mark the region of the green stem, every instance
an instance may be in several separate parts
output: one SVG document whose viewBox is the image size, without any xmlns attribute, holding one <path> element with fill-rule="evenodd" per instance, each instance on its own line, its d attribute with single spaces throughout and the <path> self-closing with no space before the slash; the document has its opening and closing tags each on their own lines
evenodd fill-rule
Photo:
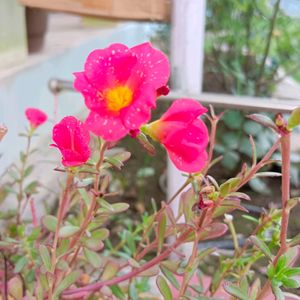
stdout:
<svg viewBox="0 0 300 300">
<path fill-rule="evenodd" d="M 56 253 L 58 242 L 59 236 L 59 232 L 63 219 L 64 216 L 67 209 L 67 205 L 69 202 L 69 195 L 74 176 L 73 173 L 68 171 L 67 176 L 67 180 L 65 189 L 62 197 L 61 198 L 58 209 L 57 218 L 57 223 L 53 242 L 52 246 L 51 261 L 51 273 L 54 274 L 56 269 L 57 257 Z M 56 281 L 54 276 L 51 283 L 50 281 L 48 295 L 48 299 L 51 300 L 53 299 L 53 294 Z"/>
<path fill-rule="evenodd" d="M 30 150 L 32 134 L 34 132 L 30 131 L 29 132 L 27 138 L 27 144 L 23 159 L 20 171 L 19 190 L 17 195 L 17 199 L 18 203 L 17 205 L 16 222 L 18 226 L 21 222 L 21 205 L 23 198 L 24 191 L 23 190 L 25 175 L 26 168 Z"/>
</svg>

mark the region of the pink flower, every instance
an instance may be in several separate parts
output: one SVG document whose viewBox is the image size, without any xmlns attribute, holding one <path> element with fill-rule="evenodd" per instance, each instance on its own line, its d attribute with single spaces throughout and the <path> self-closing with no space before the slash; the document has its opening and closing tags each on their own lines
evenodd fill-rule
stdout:
<svg viewBox="0 0 300 300">
<path fill-rule="evenodd" d="M 180 99 L 173 102 L 171 106 L 160 119 L 143 127 L 143 131 L 153 139 L 163 144 L 167 151 L 170 158 L 174 164 L 179 170 L 190 173 L 199 172 L 206 164 L 208 156 L 206 150 L 209 138 L 207 127 L 202 120 L 197 118 L 208 110 L 195 100 L 189 99 Z"/>
<path fill-rule="evenodd" d="M 156 107 L 156 100 L 157 96 L 168 93 L 168 89 L 166 86 L 169 76 L 170 70 L 168 59 L 162 52 L 153 48 L 149 42 L 130 48 L 122 44 L 113 44 L 107 48 L 103 49 L 97 49 L 90 53 L 86 61 L 83 72 L 78 72 L 74 74 L 76 78 L 74 84 L 75 89 L 82 93 L 85 99 L 86 106 L 90 109 L 90 113 L 85 123 L 91 131 L 97 135 L 108 141 L 117 141 L 133 130 L 139 129 L 141 125 L 149 121 L 152 108 Z"/>
<path fill-rule="evenodd" d="M 36 128 L 46 122 L 47 118 L 48 118 L 46 114 L 42 111 L 38 109 L 34 108 L 27 108 L 25 111 L 25 113 L 26 117 L 29 122 L 31 127 L 34 128 Z"/>
<path fill-rule="evenodd" d="M 52 146 L 57 147 L 60 151 L 62 155 L 62 164 L 67 167 L 78 166 L 83 164 L 89 159 L 90 155 L 90 151 L 89 144 L 90 138 L 89 133 L 82 123 L 73 116 L 67 116 L 58 123 L 53 128 L 52 138 L 55 144 L 52 144 Z"/>
</svg>

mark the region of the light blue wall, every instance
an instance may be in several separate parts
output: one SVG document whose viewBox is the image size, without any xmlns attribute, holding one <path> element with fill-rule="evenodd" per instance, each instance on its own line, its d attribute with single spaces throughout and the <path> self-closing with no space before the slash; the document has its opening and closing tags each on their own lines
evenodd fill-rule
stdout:
<svg viewBox="0 0 300 300">
<path fill-rule="evenodd" d="M 0 173 L 17 158 L 20 150 L 24 148 L 24 143 L 23 138 L 18 137 L 18 133 L 24 130 L 27 123 L 24 114 L 24 110 L 28 107 L 36 107 L 42 109 L 47 112 L 52 121 L 50 120 L 47 125 L 42 127 L 39 131 L 45 142 L 45 136 L 50 134 L 53 122 L 54 99 L 48 88 L 48 80 L 51 78 L 56 78 L 72 80 L 72 72 L 82 70 L 84 61 L 89 52 L 96 48 L 103 48 L 114 42 L 124 43 L 131 46 L 148 40 L 147 31 L 148 26 L 134 23 L 126 23 L 110 32 L 106 31 L 97 38 L 92 39 L 78 47 L 67 50 L 63 53 L 36 65 L 26 68 L 14 75 L 0 81 L 0 124 L 5 123 L 9 130 L 8 134 L 0 144 L 0 151 L 3 155 L 0 159 Z M 78 94 L 70 92 L 59 95 L 59 119 L 66 115 L 77 114 L 83 109 L 83 102 L 82 97 Z M 44 147 L 48 147 L 48 142 L 44 143 Z M 38 143 L 38 138 L 34 141 Z"/>
</svg>

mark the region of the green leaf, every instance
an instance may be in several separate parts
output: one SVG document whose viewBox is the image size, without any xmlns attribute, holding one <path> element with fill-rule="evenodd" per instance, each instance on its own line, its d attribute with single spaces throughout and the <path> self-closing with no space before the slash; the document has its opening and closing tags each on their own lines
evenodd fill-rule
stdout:
<svg viewBox="0 0 300 300">
<path fill-rule="evenodd" d="M 128 210 L 129 206 L 130 207 L 128 203 L 116 203 L 111 205 L 114 213 L 120 213 L 125 211 Z"/>
<path fill-rule="evenodd" d="M 90 264 L 95 268 L 99 268 L 102 264 L 102 262 L 101 258 L 98 253 L 97 253 L 86 248 L 84 248 L 84 255 Z"/>
<path fill-rule="evenodd" d="M 118 285 L 112 285 L 114 286 L 110 286 L 111 292 L 112 290 L 113 295 L 117 297 L 117 299 L 124 300 L 125 300 L 125 295 L 122 290 Z"/>
<path fill-rule="evenodd" d="M 65 272 L 67 272 L 69 268 L 69 263 L 68 265 L 67 261 L 63 260 L 59 260 L 57 263 L 56 267 L 58 267 L 56 268 Z"/>
<path fill-rule="evenodd" d="M 222 184 L 221 183 L 220 190 L 220 194 L 223 198 L 224 197 L 231 191 L 237 187 L 241 181 L 241 178 L 235 177 L 236 178 L 231 178 Z"/>
<path fill-rule="evenodd" d="M 257 219 L 249 215 L 242 215 L 243 218 L 250 221 L 255 223 L 258 224 L 259 222 Z"/>
<path fill-rule="evenodd" d="M 42 261 L 46 269 L 46 270 L 50 272 L 52 268 L 51 265 L 52 267 L 51 263 L 51 259 L 48 249 L 45 245 L 40 245 L 39 248 L 39 252 L 41 256 Z"/>
<path fill-rule="evenodd" d="M 222 119 L 226 125 L 228 127 L 231 129 L 240 129 L 244 120 L 244 118 L 241 112 L 236 110 L 231 110 L 227 112 L 226 112 L 223 117 Z"/>
<path fill-rule="evenodd" d="M 270 195 L 271 191 L 267 184 L 260 178 L 255 178 L 249 181 L 249 186 L 255 191 L 263 195 Z"/>
<path fill-rule="evenodd" d="M 180 286 L 176 278 L 171 271 L 170 271 L 166 268 L 161 265 L 160 268 L 162 272 L 164 275 L 174 287 L 178 290 L 180 289 Z"/>
<path fill-rule="evenodd" d="M 162 249 L 164 241 L 166 228 L 167 220 L 166 215 L 163 213 L 160 218 L 158 226 L 158 251 L 159 253 Z"/>
<path fill-rule="evenodd" d="M 34 168 L 34 167 L 35 166 L 31 165 L 27 167 L 24 172 L 24 177 L 25 177 L 29 176 L 32 172 Z"/>
<path fill-rule="evenodd" d="M 243 127 L 244 131 L 249 135 L 255 136 L 261 133 L 262 129 L 262 126 L 259 124 L 255 122 L 248 120 L 244 123 Z"/>
<path fill-rule="evenodd" d="M 281 255 L 279 258 L 275 267 L 275 273 L 277 273 L 281 271 L 282 269 L 286 268 L 287 264 L 287 257 L 285 255 Z"/>
<path fill-rule="evenodd" d="M 273 256 L 270 250 L 267 245 L 266 245 L 264 241 L 261 240 L 257 237 L 253 235 L 249 237 L 249 238 L 254 245 L 270 260 L 272 260 Z"/>
<path fill-rule="evenodd" d="M 137 300 L 138 300 L 138 295 L 137 290 L 133 281 L 129 286 L 129 296 L 130 298 L 128 299 Z"/>
<path fill-rule="evenodd" d="M 75 184 L 78 189 L 81 189 L 86 187 L 94 182 L 94 178 L 92 177 L 88 178 L 84 178 L 80 179 L 76 178 L 75 180 Z"/>
<path fill-rule="evenodd" d="M 43 224 L 49 231 L 54 232 L 56 231 L 57 223 L 57 218 L 54 216 L 50 215 L 46 215 L 42 218 L 42 222 Z"/>
<path fill-rule="evenodd" d="M 85 188 L 79 188 L 78 190 L 86 206 L 89 207 L 91 202 L 91 199 L 88 193 Z"/>
<path fill-rule="evenodd" d="M 28 261 L 27 257 L 25 256 L 21 256 L 23 257 L 20 257 L 17 261 L 15 265 L 14 272 L 14 273 L 18 273 L 22 271 L 25 266 L 27 265 Z"/>
<path fill-rule="evenodd" d="M 66 276 L 64 278 L 59 284 L 55 290 L 54 294 L 54 298 L 57 299 L 61 293 L 69 287 L 74 283 L 77 281 L 80 276 L 81 273 L 78 271 L 74 271 L 72 272 Z"/>
<path fill-rule="evenodd" d="M 30 194 L 31 195 L 35 193 L 37 193 L 37 189 L 40 185 L 38 181 L 32 181 L 32 182 L 28 184 L 25 188 L 25 190 L 24 190 L 26 194 Z"/>
<path fill-rule="evenodd" d="M 95 238 L 91 237 L 93 238 L 86 238 L 82 239 L 84 246 L 89 249 L 93 251 L 97 251 L 101 250 L 104 246 L 104 243 L 100 240 L 102 239 Z"/>
<path fill-rule="evenodd" d="M 300 286 L 300 281 L 295 279 L 289 278 L 284 278 L 282 279 L 281 280 L 282 284 L 283 282 L 284 287 L 289 288 L 299 288 Z"/>
<path fill-rule="evenodd" d="M 105 162 L 106 161 L 103 165 L 103 168 L 107 168 L 113 166 L 118 167 L 116 168 L 120 168 L 122 167 L 124 162 L 128 160 L 131 156 L 131 153 L 127 151 L 125 151 L 120 153 L 119 153 L 111 157 L 105 158 Z"/>
<path fill-rule="evenodd" d="M 272 281 L 272 290 L 275 296 L 275 299 L 278 300 L 284 300 L 285 298 L 285 297 L 279 286 L 277 281 L 273 280 Z"/>
<path fill-rule="evenodd" d="M 156 280 L 156 283 L 164 299 L 165 300 L 172 300 L 173 298 L 172 294 L 167 282 L 164 278 L 163 276 L 159 275 L 158 276 Z"/>
<path fill-rule="evenodd" d="M 288 120 L 288 124 L 287 127 L 290 131 L 291 130 L 298 126 L 299 124 L 300 126 L 300 107 L 297 107 L 297 108 L 293 110 Z"/>
<path fill-rule="evenodd" d="M 252 114 L 247 116 L 248 118 L 264 126 L 265 127 L 271 128 L 277 131 L 277 127 L 273 120 L 268 117 L 269 116 L 258 114 Z"/>
<path fill-rule="evenodd" d="M 103 240 L 107 239 L 110 233 L 111 232 L 107 229 L 105 228 L 101 228 L 97 230 L 92 232 L 92 237 L 96 239 L 100 240 L 104 241 Z"/>
<path fill-rule="evenodd" d="M 105 265 L 104 270 L 101 277 L 102 280 L 108 280 L 115 277 L 118 272 L 119 268 L 119 265 L 116 263 L 112 261 L 110 261 Z"/>
<path fill-rule="evenodd" d="M 240 154 L 238 152 L 234 151 L 229 151 L 225 153 L 221 162 L 222 166 L 229 170 L 234 170 L 237 166 L 240 161 Z"/>
<path fill-rule="evenodd" d="M 59 231 L 59 237 L 62 238 L 67 238 L 72 236 L 77 233 L 80 229 L 80 227 L 71 225 L 66 225 L 68 226 L 61 227 Z"/>
<path fill-rule="evenodd" d="M 224 284 L 223 287 L 227 293 L 228 293 L 232 296 L 236 297 L 237 299 L 244 300 L 249 300 L 249 296 L 239 287 L 234 285 Z"/>
<path fill-rule="evenodd" d="M 293 268 L 287 268 L 283 273 L 285 276 L 290 277 L 296 276 L 300 275 L 300 267 L 297 267 Z"/>
<path fill-rule="evenodd" d="M 253 178 L 260 177 L 281 177 L 282 175 L 281 173 L 275 172 L 258 172 L 260 173 L 256 173 Z"/>
</svg>

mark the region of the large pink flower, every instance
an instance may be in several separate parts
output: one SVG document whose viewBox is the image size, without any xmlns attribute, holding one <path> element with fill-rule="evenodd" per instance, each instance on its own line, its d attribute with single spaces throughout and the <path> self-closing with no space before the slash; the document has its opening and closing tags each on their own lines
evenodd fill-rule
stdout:
<svg viewBox="0 0 300 300">
<path fill-rule="evenodd" d="M 125 136 L 129 131 L 139 129 L 141 125 L 149 121 L 151 113 L 151 109 L 156 106 L 156 98 L 161 94 L 167 93 L 168 89 L 165 87 L 169 78 L 170 69 L 167 57 L 160 51 L 153 48 L 150 43 L 146 43 L 130 48 L 122 44 L 113 44 L 107 48 L 103 49 L 97 49 L 90 53 L 86 61 L 83 72 L 78 72 L 74 74 L 76 78 L 74 84 L 75 89 L 82 93 L 85 99 L 86 106 L 90 109 L 90 113 L 85 123 L 92 132 L 108 141 L 116 141 Z"/>
<path fill-rule="evenodd" d="M 46 114 L 42 111 L 38 109 L 34 108 L 27 108 L 25 111 L 25 113 L 26 117 L 29 122 L 31 127 L 34 128 L 36 128 L 46 122 L 47 118 L 48 118 Z"/>
<path fill-rule="evenodd" d="M 62 155 L 62 164 L 67 167 L 78 166 L 83 164 L 89 159 L 90 155 L 90 151 L 89 144 L 90 138 L 89 133 L 82 123 L 73 116 L 67 116 L 58 123 L 53 128 L 52 138 L 55 144 L 52 144 L 52 146 L 57 147 L 60 151 Z"/>
<path fill-rule="evenodd" d="M 191 173 L 200 171 L 206 164 L 208 156 L 206 150 L 209 138 L 207 127 L 202 120 L 197 118 L 208 110 L 195 100 L 189 99 L 177 99 L 161 118 L 156 121 L 144 126 L 143 130 L 153 139 L 163 144 L 166 149 L 171 160 L 178 169 L 182 171 Z"/>
</svg>

